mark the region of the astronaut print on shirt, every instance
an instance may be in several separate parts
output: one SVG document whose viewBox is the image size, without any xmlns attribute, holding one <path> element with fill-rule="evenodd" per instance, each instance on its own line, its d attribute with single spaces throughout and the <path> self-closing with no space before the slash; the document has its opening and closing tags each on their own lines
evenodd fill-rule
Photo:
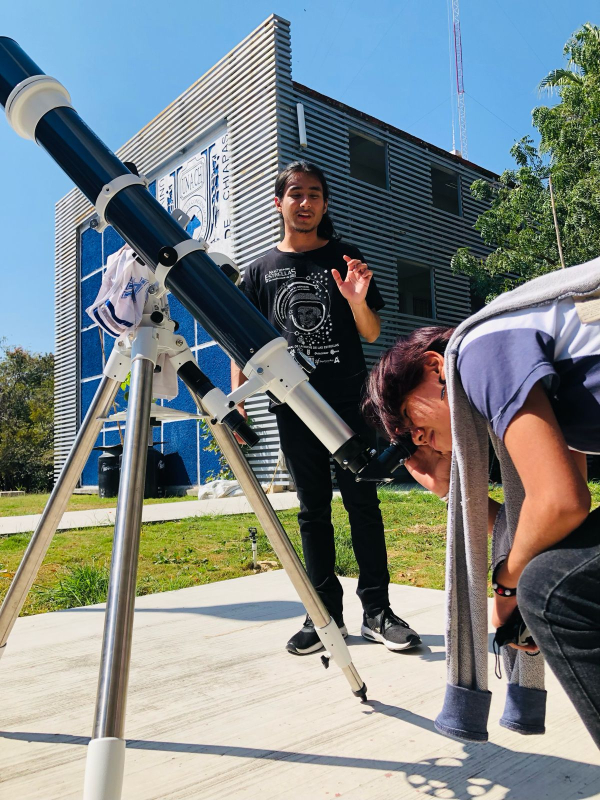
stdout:
<svg viewBox="0 0 600 800">
<path fill-rule="evenodd" d="M 248 266 L 240 288 L 251 302 L 257 307 L 286 340 L 291 353 L 300 350 L 314 362 L 316 367 L 309 377 L 311 384 L 329 401 L 353 397 L 358 399 L 366 374 L 366 367 L 360 339 L 350 306 L 340 293 L 330 271 L 335 267 L 344 278 L 347 268 L 343 255 L 363 259 L 357 247 L 332 239 L 328 244 L 313 251 L 301 252 L 282 252 L 276 246 Z M 385 305 L 372 279 L 367 294 L 367 302 L 370 308 L 377 311 Z"/>
<path fill-rule="evenodd" d="M 289 348 L 292 353 L 296 346 L 314 361 L 316 365 L 323 363 L 339 363 L 340 353 L 340 345 L 334 338 L 330 312 L 331 306 L 331 298 L 327 284 L 328 278 L 327 270 L 319 269 L 310 273 L 304 278 L 295 277 L 295 269 L 286 270 L 290 278 L 277 288 L 274 306 L 274 317 L 279 327 L 294 337 L 289 343 Z M 279 274 L 272 276 L 268 271 L 265 276 L 266 281 L 282 278 L 281 270 L 274 270 Z"/>
</svg>

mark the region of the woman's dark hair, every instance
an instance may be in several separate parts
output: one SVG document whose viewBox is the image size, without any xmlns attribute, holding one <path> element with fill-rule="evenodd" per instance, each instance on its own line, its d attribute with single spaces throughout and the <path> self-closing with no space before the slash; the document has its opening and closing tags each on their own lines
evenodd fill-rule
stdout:
<svg viewBox="0 0 600 800">
<path fill-rule="evenodd" d="M 285 193 L 289 181 L 294 174 L 303 173 L 315 176 L 321 184 L 323 193 L 324 200 L 329 202 L 330 194 L 329 187 L 325 175 L 321 169 L 313 163 L 305 161 L 297 161 L 291 163 L 283 170 L 278 175 L 275 182 L 275 194 L 281 201 Z M 339 238 L 335 231 L 334 226 L 328 211 L 323 216 L 323 217 L 317 229 L 317 235 L 322 238 L 331 239 Z"/>
<path fill-rule="evenodd" d="M 432 326 L 418 329 L 407 336 L 400 337 L 396 343 L 382 355 L 368 376 L 362 407 L 363 416 L 370 425 L 382 431 L 391 442 L 395 441 L 403 434 L 408 432 L 408 427 L 401 413 L 401 406 L 406 396 L 420 384 L 423 378 L 427 351 L 433 351 L 443 355 L 454 328 L 445 326 Z"/>
</svg>

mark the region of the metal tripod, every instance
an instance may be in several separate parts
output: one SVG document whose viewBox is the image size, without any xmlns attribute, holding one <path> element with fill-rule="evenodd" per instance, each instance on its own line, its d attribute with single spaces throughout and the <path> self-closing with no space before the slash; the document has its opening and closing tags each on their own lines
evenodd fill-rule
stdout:
<svg viewBox="0 0 600 800">
<path fill-rule="evenodd" d="M 194 387 L 206 386 L 208 379 L 201 372 L 183 339 L 173 334 L 173 322 L 165 315 L 158 325 L 147 313 L 135 334 L 118 338 L 105 368 L 103 378 L 0 611 L 0 656 L 4 651 L 8 637 L 38 572 L 66 506 L 123 380 L 131 372 L 130 388 L 110 576 L 93 731 L 86 762 L 84 800 L 118 800 L 121 796 L 125 755 L 124 724 L 131 653 L 137 569 L 153 388 L 153 378 L 159 352 L 167 352 L 174 363 L 183 365 L 178 370 L 249 501 L 272 546 L 293 584 L 330 656 L 342 670 L 356 696 L 366 698 L 366 688 L 353 664 L 345 641 L 316 592 L 278 518 L 229 428 L 211 418 L 204 408 L 203 398 Z"/>
</svg>

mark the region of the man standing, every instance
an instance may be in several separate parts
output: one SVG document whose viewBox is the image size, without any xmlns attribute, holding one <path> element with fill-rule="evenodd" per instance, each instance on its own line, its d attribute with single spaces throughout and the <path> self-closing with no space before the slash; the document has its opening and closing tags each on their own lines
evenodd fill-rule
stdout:
<svg viewBox="0 0 600 800">
<path fill-rule="evenodd" d="M 288 342 L 290 352 L 300 350 L 313 360 L 316 367 L 309 380 L 313 386 L 356 433 L 372 441 L 373 435 L 360 416 L 359 400 L 367 372 L 359 335 L 371 343 L 379 337 L 381 323 L 377 311 L 385 305 L 358 248 L 333 240 L 333 226 L 327 212 L 329 192 L 324 172 L 308 162 L 294 162 L 278 175 L 275 186 L 275 205 L 283 220 L 284 237 L 280 244 L 248 266 L 240 288 Z M 272 406 L 277 419 L 281 448 L 298 493 L 300 505 L 299 522 L 307 574 L 345 638 L 348 632 L 343 622 L 342 587 L 336 575 L 334 532 L 331 520 L 332 487 L 329 454 L 324 446 L 286 404 Z M 353 474 L 335 464 L 336 476 L 350 524 L 352 543 L 359 568 L 358 593 L 364 610 L 361 634 L 367 639 L 385 644 L 391 650 L 404 650 L 421 644 L 420 637 L 389 607 L 387 557 L 383 526 L 375 483 L 355 482 Z M 307 615 L 303 628 L 286 643 L 288 652 L 302 656 L 323 649 L 311 618 Z M 232 363 L 232 389 L 246 380 L 240 369 Z"/>
</svg>

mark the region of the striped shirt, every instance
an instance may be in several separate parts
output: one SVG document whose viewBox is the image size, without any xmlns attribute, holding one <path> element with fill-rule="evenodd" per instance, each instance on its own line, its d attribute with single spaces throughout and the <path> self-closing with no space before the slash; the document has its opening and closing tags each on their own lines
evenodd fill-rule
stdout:
<svg viewBox="0 0 600 800">
<path fill-rule="evenodd" d="M 523 406 L 532 387 L 539 381 L 543 382 L 567 444 L 572 449 L 589 453 L 600 453 L 600 321 L 586 324 L 581 323 L 572 299 L 567 298 L 544 306 L 512 312 L 493 317 L 475 326 L 461 341 L 457 364 L 463 387 L 470 402 L 491 425 L 497 436 L 503 440 L 508 425 Z"/>
</svg>

